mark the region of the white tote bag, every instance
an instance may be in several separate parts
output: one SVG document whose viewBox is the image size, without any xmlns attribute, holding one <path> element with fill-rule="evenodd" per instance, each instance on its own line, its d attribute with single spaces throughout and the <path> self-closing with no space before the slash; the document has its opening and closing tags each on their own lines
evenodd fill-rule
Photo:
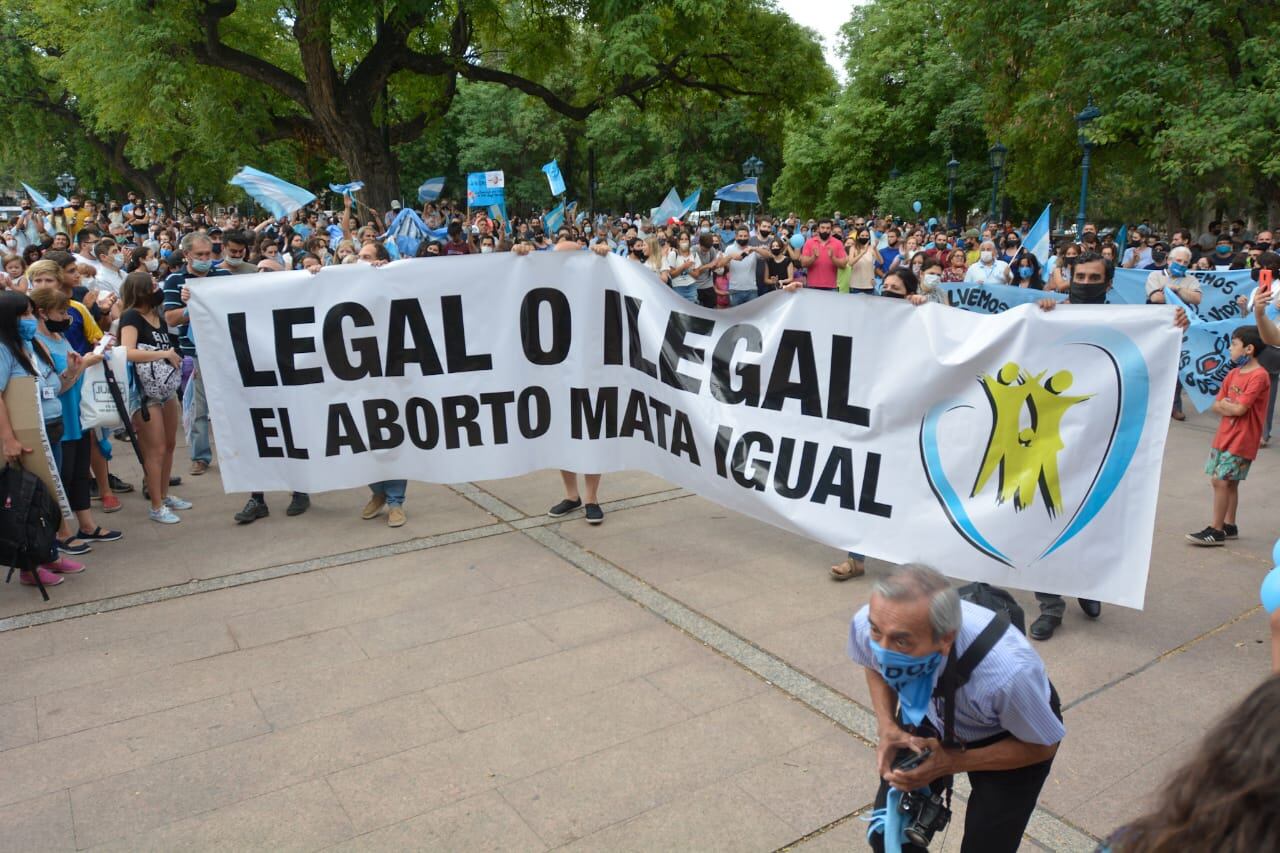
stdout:
<svg viewBox="0 0 1280 853">
<path fill-rule="evenodd" d="M 106 378 L 106 369 L 111 369 L 118 385 L 127 402 L 128 386 L 126 347 L 118 346 L 104 352 L 104 361 L 85 370 L 82 385 L 80 412 L 82 430 L 97 428 L 115 429 L 123 426 L 123 416 L 117 407 Z"/>
</svg>

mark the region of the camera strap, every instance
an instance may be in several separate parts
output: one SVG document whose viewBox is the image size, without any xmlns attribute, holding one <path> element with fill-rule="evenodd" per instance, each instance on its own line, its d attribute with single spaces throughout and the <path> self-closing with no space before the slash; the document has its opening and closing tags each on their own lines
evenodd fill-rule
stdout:
<svg viewBox="0 0 1280 853">
<path fill-rule="evenodd" d="M 957 660 L 955 644 L 949 653 L 946 666 L 933 693 L 934 698 L 941 698 L 943 703 L 943 747 L 950 749 L 964 749 L 966 745 L 956 740 L 954 730 L 956 693 L 967 684 L 973 672 L 1012 624 L 1006 612 L 998 612 Z"/>
</svg>

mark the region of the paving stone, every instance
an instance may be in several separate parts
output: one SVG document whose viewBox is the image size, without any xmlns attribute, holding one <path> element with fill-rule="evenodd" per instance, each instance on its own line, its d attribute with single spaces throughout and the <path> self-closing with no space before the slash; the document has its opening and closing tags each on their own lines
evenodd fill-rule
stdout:
<svg viewBox="0 0 1280 853">
<path fill-rule="evenodd" d="M 496 792 L 489 791 L 462 801 L 362 835 L 329 849 L 328 853 L 393 853 L 406 850 L 454 850 L 478 853 L 539 853 L 547 848 L 527 826 L 519 816 Z"/>
<path fill-rule="evenodd" d="M 57 851 L 73 851 L 77 849 L 70 804 L 66 791 L 58 791 L 29 799 L 0 809 L 0 850 L 4 853 L 28 853 L 34 851 L 53 853 Z"/>
</svg>

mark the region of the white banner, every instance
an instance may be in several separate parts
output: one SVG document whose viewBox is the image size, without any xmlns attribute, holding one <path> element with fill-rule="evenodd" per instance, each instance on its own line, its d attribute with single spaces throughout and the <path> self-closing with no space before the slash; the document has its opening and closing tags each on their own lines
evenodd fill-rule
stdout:
<svg viewBox="0 0 1280 853">
<path fill-rule="evenodd" d="M 405 260 L 379 268 L 363 265 L 192 282 L 192 313 L 225 489 L 317 492 L 389 479 L 453 482 L 511 477 L 537 469 L 566 468 L 584 472 L 646 470 L 733 509 L 809 538 L 895 562 L 924 561 L 951 576 L 1142 606 L 1162 459 L 1181 337 L 1167 308 L 1110 306 L 1021 307 L 993 316 L 894 300 L 812 292 L 776 293 L 730 311 L 707 310 L 681 299 L 640 264 L 583 251 Z"/>
</svg>

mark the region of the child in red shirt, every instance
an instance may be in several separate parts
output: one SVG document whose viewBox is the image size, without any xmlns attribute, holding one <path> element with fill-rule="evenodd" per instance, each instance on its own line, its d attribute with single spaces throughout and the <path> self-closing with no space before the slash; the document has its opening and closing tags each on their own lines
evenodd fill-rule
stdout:
<svg viewBox="0 0 1280 853">
<path fill-rule="evenodd" d="M 1237 539 L 1236 515 L 1239 483 L 1244 480 L 1260 446 L 1270 390 L 1270 379 L 1256 358 L 1265 348 L 1256 326 L 1249 325 L 1238 328 L 1233 334 L 1229 353 L 1236 366 L 1226 375 L 1211 410 L 1222 416 L 1205 469 L 1210 476 L 1214 492 L 1213 523 L 1200 532 L 1187 534 L 1186 538 L 1195 545 L 1206 546 L 1223 545 L 1226 539 Z"/>
</svg>

